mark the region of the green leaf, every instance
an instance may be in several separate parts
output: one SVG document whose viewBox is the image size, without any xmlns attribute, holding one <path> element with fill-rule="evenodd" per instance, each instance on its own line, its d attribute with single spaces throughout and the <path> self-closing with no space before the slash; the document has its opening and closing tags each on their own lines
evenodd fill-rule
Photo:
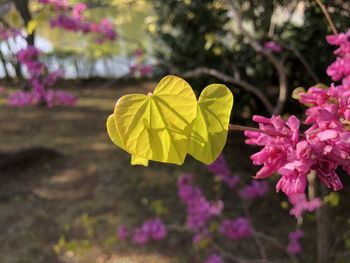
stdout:
<svg viewBox="0 0 350 263">
<path fill-rule="evenodd" d="M 132 164 L 140 164 L 147 165 L 147 160 L 152 160 L 162 162 L 177 164 L 182 164 L 188 151 L 191 134 L 191 125 L 197 113 L 196 100 L 195 94 L 189 84 L 181 78 L 174 76 L 167 76 L 161 80 L 155 89 L 154 94 L 145 95 L 141 94 L 133 94 L 124 96 L 118 100 L 114 112 L 114 116 L 109 118 L 114 119 L 114 126 L 112 120 L 107 120 L 107 130 L 113 142 L 120 147 L 128 152 L 132 155 Z"/>
<path fill-rule="evenodd" d="M 231 111 L 233 104 L 233 96 L 230 90 L 225 85 L 219 84 L 213 84 L 206 87 L 202 92 L 199 99 L 198 104 L 197 116 L 193 123 L 190 147 L 189 152 L 194 158 L 206 164 L 211 164 L 218 157 L 226 143 Z"/>
</svg>

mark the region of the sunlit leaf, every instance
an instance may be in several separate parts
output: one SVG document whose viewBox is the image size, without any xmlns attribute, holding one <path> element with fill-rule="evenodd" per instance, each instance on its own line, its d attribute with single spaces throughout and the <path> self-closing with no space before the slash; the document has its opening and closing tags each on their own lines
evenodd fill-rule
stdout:
<svg viewBox="0 0 350 263">
<path fill-rule="evenodd" d="M 219 84 L 213 84 L 206 87 L 202 92 L 199 99 L 198 104 L 197 116 L 193 123 L 191 140 L 189 154 L 193 156 L 196 159 L 206 164 L 211 164 L 220 154 L 226 142 L 231 112 L 233 104 L 233 96 L 230 90 L 225 85 Z"/>
<path fill-rule="evenodd" d="M 195 94 L 189 84 L 181 78 L 174 76 L 167 76 L 160 81 L 153 94 L 146 95 L 140 94 L 133 94 L 124 96 L 118 100 L 115 108 L 114 115 L 115 126 L 113 126 L 111 120 L 107 120 L 107 126 L 108 132 L 113 142 L 128 152 L 133 156 L 133 164 L 141 164 L 145 165 L 145 160 L 152 160 L 162 162 L 177 164 L 182 164 L 188 151 L 191 135 L 191 126 L 192 122 L 196 116 L 197 111 Z"/>
<path fill-rule="evenodd" d="M 126 148 L 124 146 L 121 140 L 118 130 L 116 129 L 115 116 L 116 115 L 112 114 L 108 117 L 107 122 L 107 131 L 109 136 L 113 143 L 124 150 L 128 152 Z M 148 166 L 148 160 L 144 158 L 132 155 L 131 162 L 134 165 L 141 165 Z"/>
</svg>

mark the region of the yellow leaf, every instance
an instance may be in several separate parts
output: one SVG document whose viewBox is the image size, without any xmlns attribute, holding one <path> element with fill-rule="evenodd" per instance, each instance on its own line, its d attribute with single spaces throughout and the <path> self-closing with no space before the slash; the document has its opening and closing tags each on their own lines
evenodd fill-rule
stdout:
<svg viewBox="0 0 350 263">
<path fill-rule="evenodd" d="M 298 100 L 300 99 L 300 95 L 306 93 L 305 89 L 302 87 L 297 87 L 297 88 L 293 90 L 292 94 L 292 98 Z"/>
<path fill-rule="evenodd" d="M 32 21 L 31 19 L 27 25 L 27 28 L 26 29 L 28 34 L 31 35 L 38 26 L 39 24 L 39 20 L 33 19 Z"/>
<path fill-rule="evenodd" d="M 115 127 L 109 127 L 108 122 L 113 123 L 107 120 L 107 129 L 113 142 L 134 156 L 132 164 L 141 164 L 146 165 L 148 160 L 177 164 L 182 164 L 188 151 L 191 134 L 191 125 L 197 113 L 195 94 L 189 84 L 181 78 L 174 76 L 167 76 L 161 80 L 155 89 L 154 93 L 147 96 L 142 94 L 133 94 L 124 96 L 118 100 L 114 112 Z"/>
<path fill-rule="evenodd" d="M 108 117 L 107 122 L 107 131 L 109 136 L 113 143 L 124 150 L 128 152 L 126 148 L 124 146 L 122 142 L 118 131 L 116 128 L 115 120 L 115 116 L 116 115 L 112 114 Z M 141 157 L 139 157 L 132 155 L 131 162 L 134 165 L 141 165 L 148 166 L 148 160 Z"/>
<path fill-rule="evenodd" d="M 233 104 L 233 96 L 230 90 L 225 85 L 219 84 L 213 84 L 206 87 L 202 92 L 199 99 L 198 104 L 197 116 L 193 123 L 191 140 L 189 152 L 194 158 L 206 164 L 211 164 L 220 154 L 226 142 L 231 112 Z"/>
</svg>

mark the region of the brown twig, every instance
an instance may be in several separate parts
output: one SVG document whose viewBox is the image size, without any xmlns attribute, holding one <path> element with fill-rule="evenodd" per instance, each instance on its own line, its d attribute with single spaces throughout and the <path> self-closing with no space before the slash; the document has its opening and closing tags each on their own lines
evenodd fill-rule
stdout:
<svg viewBox="0 0 350 263">
<path fill-rule="evenodd" d="M 215 69 L 204 67 L 200 67 L 193 70 L 183 73 L 185 74 L 180 74 L 184 77 L 197 77 L 203 75 L 207 75 L 212 76 L 218 79 L 227 83 L 231 83 L 237 85 L 243 89 L 253 94 L 260 99 L 260 100 L 264 105 L 269 113 L 271 114 L 275 111 L 272 105 L 267 98 L 258 88 L 247 82 L 236 77 L 239 76 L 233 77 L 232 77 Z"/>
<path fill-rule="evenodd" d="M 247 39 L 248 43 L 256 52 L 261 54 L 264 56 L 272 63 L 276 70 L 279 81 L 279 94 L 278 101 L 275 106 L 273 112 L 275 114 L 279 114 L 283 111 L 284 105 L 287 99 L 287 90 L 288 92 L 287 78 L 283 61 L 279 60 L 271 51 L 264 49 L 258 41 L 252 37 L 250 33 L 243 27 L 243 24 L 239 13 L 236 9 L 232 1 L 228 0 L 226 2 L 232 15 L 233 19 L 235 19 L 236 23 L 241 34 Z"/>
<path fill-rule="evenodd" d="M 320 80 L 319 78 L 314 71 L 311 66 L 306 59 L 301 53 L 299 50 L 292 46 L 288 45 L 284 43 L 279 43 L 283 48 L 288 50 L 292 52 L 295 56 L 295 57 L 299 59 L 299 60 L 302 64 L 307 72 L 316 84 L 320 82 Z"/>
<path fill-rule="evenodd" d="M 265 132 L 257 128 L 245 126 L 238 125 L 232 124 L 229 125 L 229 130 L 232 131 L 251 131 L 256 132 L 265 133 Z"/>
<path fill-rule="evenodd" d="M 321 0 L 315 0 L 321 9 L 331 29 L 333 33 L 334 34 L 338 34 L 338 32 L 332 19 L 326 7 L 322 2 Z"/>
</svg>

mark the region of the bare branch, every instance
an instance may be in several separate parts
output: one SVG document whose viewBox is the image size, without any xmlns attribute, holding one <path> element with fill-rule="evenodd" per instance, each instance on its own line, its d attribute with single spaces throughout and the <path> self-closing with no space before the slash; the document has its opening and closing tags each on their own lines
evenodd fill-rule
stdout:
<svg viewBox="0 0 350 263">
<path fill-rule="evenodd" d="M 308 62 L 298 49 L 284 43 L 279 43 L 282 47 L 292 52 L 300 61 L 303 65 L 305 69 L 315 83 L 319 83 L 320 81 L 319 77 L 316 74 L 309 63 Z"/>
<path fill-rule="evenodd" d="M 184 77 L 196 77 L 204 75 L 207 75 L 212 76 L 222 81 L 227 83 L 231 83 L 237 85 L 243 89 L 253 94 L 257 97 L 259 98 L 266 108 L 269 113 L 272 114 L 274 110 L 272 105 L 267 98 L 258 88 L 247 82 L 243 80 L 236 78 L 234 78 L 219 71 L 218 70 L 204 67 L 200 67 L 193 70 L 183 73 L 185 74 L 180 74 Z"/>
<path fill-rule="evenodd" d="M 285 68 L 283 62 L 276 57 L 271 51 L 263 48 L 257 40 L 253 38 L 247 30 L 243 26 L 243 24 L 239 14 L 235 8 L 234 4 L 230 0 L 226 0 L 230 11 L 237 24 L 239 30 L 247 40 L 249 45 L 257 52 L 265 56 L 274 66 L 276 70 L 278 76 L 279 82 L 279 94 L 278 101 L 275 106 L 273 112 L 275 114 L 280 114 L 283 110 L 287 97 L 288 86 L 287 85 L 287 77 L 285 72 Z"/>
<path fill-rule="evenodd" d="M 333 33 L 334 34 L 338 34 L 338 32 L 332 19 L 326 7 L 322 2 L 323 1 L 317 0 L 315 0 L 321 9 L 324 14 L 325 17 Z"/>
</svg>

